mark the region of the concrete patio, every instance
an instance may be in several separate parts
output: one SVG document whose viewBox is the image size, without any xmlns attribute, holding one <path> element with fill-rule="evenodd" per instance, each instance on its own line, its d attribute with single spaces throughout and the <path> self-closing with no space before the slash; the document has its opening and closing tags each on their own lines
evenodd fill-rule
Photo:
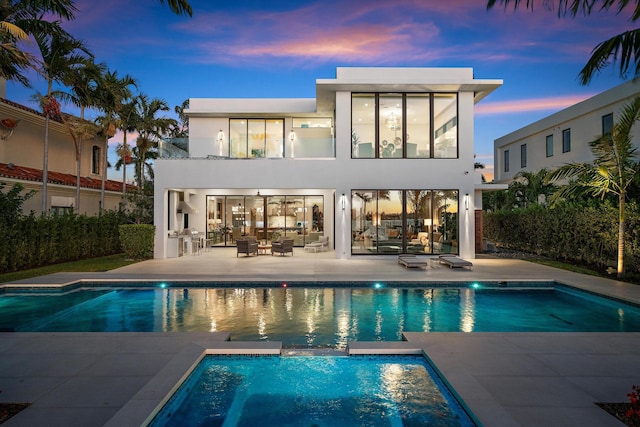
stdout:
<svg viewBox="0 0 640 427">
<path fill-rule="evenodd" d="M 406 342 L 353 343 L 350 353 L 425 353 L 484 426 L 613 426 L 622 424 L 594 404 L 598 402 L 623 402 L 632 385 L 640 382 L 640 333 L 428 333 L 406 332 Z M 135 426 L 142 424 L 174 386 L 206 352 L 280 353 L 280 343 L 232 342 L 226 333 L 14 333 L 0 333 L 0 401 L 32 402 L 31 406 L 7 422 L 6 426 Z M 423 270 L 402 268 L 395 258 L 360 257 L 349 260 L 336 260 L 333 252 L 306 253 L 297 248 L 293 257 L 267 256 L 237 257 L 233 249 L 214 249 L 197 256 L 147 261 L 104 273 L 62 273 L 16 282 L 17 286 L 61 286 L 81 279 L 107 281 L 235 281 L 239 282 L 272 281 L 403 281 L 421 287 L 437 281 L 555 280 L 588 290 L 640 303 L 640 287 L 620 282 L 572 273 L 523 261 L 485 257 L 473 260 L 473 270 L 453 269 L 440 265 Z"/>
</svg>

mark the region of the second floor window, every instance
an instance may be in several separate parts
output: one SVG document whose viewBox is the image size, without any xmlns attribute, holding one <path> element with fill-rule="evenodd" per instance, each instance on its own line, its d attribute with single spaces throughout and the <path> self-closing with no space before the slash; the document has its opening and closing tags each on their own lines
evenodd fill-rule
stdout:
<svg viewBox="0 0 640 427">
<path fill-rule="evenodd" d="M 546 136 L 546 157 L 553 157 L 554 147 L 553 135 L 550 135 Z"/>
<path fill-rule="evenodd" d="M 229 135 L 228 148 L 223 146 L 222 155 L 226 155 L 228 149 L 229 156 L 233 158 L 270 158 L 293 157 L 289 151 L 292 147 L 285 147 L 284 130 L 284 119 L 230 119 L 229 124 Z"/>
<path fill-rule="evenodd" d="M 562 131 L 562 153 L 566 153 L 571 151 L 571 131 L 570 129 L 566 129 Z"/>
<path fill-rule="evenodd" d="M 457 93 L 352 93 L 352 129 L 351 136 L 352 158 L 458 158 L 458 97 Z"/>
<path fill-rule="evenodd" d="M 504 170 L 505 172 L 509 172 L 509 150 L 505 150 L 504 153 Z"/>
<path fill-rule="evenodd" d="M 613 126 L 613 115 L 614 114 L 611 113 L 604 115 L 602 117 L 602 135 L 608 134 L 611 133 Z"/>
<path fill-rule="evenodd" d="M 520 148 L 521 154 L 521 168 L 526 168 L 527 164 L 527 146 L 526 144 L 522 144 Z"/>
<path fill-rule="evenodd" d="M 94 145 L 92 148 L 92 157 L 91 170 L 92 174 L 100 174 L 100 170 L 101 150 L 99 146 Z"/>
</svg>

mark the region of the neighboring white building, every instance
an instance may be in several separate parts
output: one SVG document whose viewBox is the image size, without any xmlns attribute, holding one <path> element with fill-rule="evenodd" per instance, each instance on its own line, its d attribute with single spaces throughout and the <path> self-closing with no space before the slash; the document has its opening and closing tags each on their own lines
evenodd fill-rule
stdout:
<svg viewBox="0 0 640 427">
<path fill-rule="evenodd" d="M 498 183 L 508 183 L 521 171 L 535 172 L 543 168 L 554 169 L 566 163 L 576 162 L 581 163 L 595 160 L 588 144 L 611 129 L 625 105 L 632 99 L 640 95 L 640 82 L 631 80 L 533 123 L 495 140 L 494 145 L 494 180 Z M 640 146 L 640 133 L 633 136 L 635 145 Z"/>
<path fill-rule="evenodd" d="M 472 68 L 338 68 L 335 79 L 316 80 L 316 99 L 215 99 L 191 98 L 188 111 L 190 132 L 188 144 L 162 144 L 155 170 L 155 258 L 164 258 L 181 254 L 177 236 L 187 228 L 206 233 L 207 244 L 215 246 L 234 246 L 237 238 L 246 234 L 267 242 L 278 236 L 290 235 L 299 248 L 327 235 L 338 259 L 361 255 L 394 254 L 407 252 L 423 254 L 454 253 L 466 258 L 475 258 L 476 243 L 474 206 L 480 209 L 482 185 L 474 172 L 474 104 L 500 86 L 502 80 L 475 80 Z"/>
</svg>

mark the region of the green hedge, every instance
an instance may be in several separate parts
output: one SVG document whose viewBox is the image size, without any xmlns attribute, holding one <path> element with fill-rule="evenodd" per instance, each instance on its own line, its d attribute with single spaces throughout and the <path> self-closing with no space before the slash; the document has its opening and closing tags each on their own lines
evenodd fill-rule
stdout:
<svg viewBox="0 0 640 427">
<path fill-rule="evenodd" d="M 44 217 L 29 216 L 21 217 L 10 223 L 5 221 L 0 221 L 0 273 L 22 270 L 62 262 L 108 255 L 121 252 L 118 228 L 125 220 L 124 216 L 116 212 L 104 212 L 100 217 L 90 217 L 79 215 L 67 215 Z"/>
<path fill-rule="evenodd" d="M 121 246 L 127 257 L 134 259 L 147 259 L 153 257 L 155 226 L 147 224 L 128 224 L 124 225 L 120 225 L 119 230 Z"/>
<path fill-rule="evenodd" d="M 604 268 L 616 266 L 618 230 L 618 208 L 608 203 L 595 203 L 586 206 L 567 202 L 551 208 L 536 206 L 531 208 L 485 213 L 483 218 L 484 236 L 501 247 L 546 256 L 558 260 L 596 265 Z M 640 272 L 640 211 L 637 203 L 627 203 L 625 265 L 627 271 Z"/>
</svg>

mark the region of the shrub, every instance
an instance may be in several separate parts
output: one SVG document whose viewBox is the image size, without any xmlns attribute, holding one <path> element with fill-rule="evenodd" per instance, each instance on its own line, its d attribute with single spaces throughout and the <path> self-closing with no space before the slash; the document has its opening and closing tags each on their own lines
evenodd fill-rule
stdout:
<svg viewBox="0 0 640 427">
<path fill-rule="evenodd" d="M 121 252 L 118 228 L 124 221 L 124 217 L 118 212 L 108 211 L 97 217 L 90 217 L 75 214 L 46 216 L 17 216 L 9 225 L 0 220 L 0 273 L 22 270 L 39 267 L 50 264 L 109 255 Z"/>
<path fill-rule="evenodd" d="M 127 257 L 134 259 L 147 259 L 153 257 L 155 226 L 147 224 L 126 224 L 119 226 L 119 233 L 121 246 Z"/>
<path fill-rule="evenodd" d="M 566 202 L 549 208 L 537 206 L 530 208 L 485 213 L 483 219 L 484 235 L 501 247 L 545 256 L 561 261 L 595 265 L 605 269 L 616 265 L 618 228 L 618 209 L 610 203 L 599 202 L 583 203 Z M 640 210 L 637 203 L 629 202 L 627 206 L 626 229 L 625 264 L 627 272 L 640 272 Z"/>
</svg>

